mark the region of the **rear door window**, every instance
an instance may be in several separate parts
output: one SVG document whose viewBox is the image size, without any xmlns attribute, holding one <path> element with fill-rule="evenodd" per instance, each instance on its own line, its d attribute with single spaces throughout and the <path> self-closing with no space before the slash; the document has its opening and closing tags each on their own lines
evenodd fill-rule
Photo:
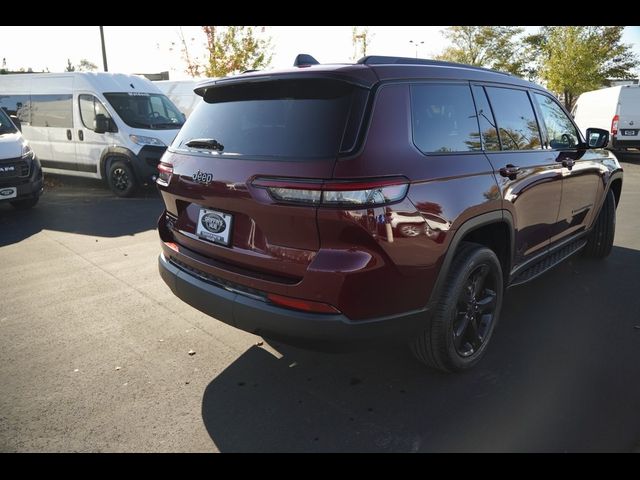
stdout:
<svg viewBox="0 0 640 480">
<path fill-rule="evenodd" d="M 527 92 L 522 90 L 498 87 L 485 87 L 494 113 L 503 150 L 534 150 L 541 149 L 541 138 L 536 118 Z"/>
<path fill-rule="evenodd" d="M 469 85 L 465 84 L 420 84 L 411 86 L 411 101 L 413 140 L 416 147 L 424 153 L 441 153 L 475 151 L 482 149 L 475 109 Z"/>
<path fill-rule="evenodd" d="M 185 144 L 194 139 L 210 139 L 223 145 L 223 154 L 249 156 L 283 157 L 291 159 L 322 158 L 335 158 L 338 153 L 353 146 L 355 133 L 361 122 L 368 90 L 345 82 L 326 79 L 283 80 L 277 80 L 235 84 L 210 88 L 204 93 L 204 100 L 191 115 L 172 144 L 172 148 L 180 150 L 192 150 Z"/>
</svg>

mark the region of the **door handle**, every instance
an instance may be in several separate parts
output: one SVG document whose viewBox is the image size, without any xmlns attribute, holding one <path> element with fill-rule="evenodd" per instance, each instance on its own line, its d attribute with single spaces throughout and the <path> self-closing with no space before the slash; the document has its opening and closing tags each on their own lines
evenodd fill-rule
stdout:
<svg viewBox="0 0 640 480">
<path fill-rule="evenodd" d="M 66 134 L 68 140 L 72 140 L 72 133 L 70 129 L 67 129 Z"/>
<path fill-rule="evenodd" d="M 78 130 L 78 137 L 80 141 L 83 141 L 84 140 L 83 131 L 84 130 Z"/>
<path fill-rule="evenodd" d="M 509 164 L 504 167 L 500 168 L 499 171 L 500 175 L 504 177 L 508 177 L 510 179 L 515 179 L 520 172 L 521 171 L 520 167 L 510 164 Z"/>
</svg>

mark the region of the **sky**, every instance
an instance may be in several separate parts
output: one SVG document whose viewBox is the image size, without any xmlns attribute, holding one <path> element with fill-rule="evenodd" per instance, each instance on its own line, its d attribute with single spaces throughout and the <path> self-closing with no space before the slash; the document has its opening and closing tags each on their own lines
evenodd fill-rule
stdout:
<svg viewBox="0 0 640 480">
<path fill-rule="evenodd" d="M 181 29 L 193 55 L 203 54 L 205 38 L 200 26 L 104 26 L 109 71 L 121 73 L 155 73 L 168 70 L 172 81 L 190 78 L 184 71 L 186 65 L 180 52 L 180 33 Z M 82 59 L 87 59 L 102 68 L 102 59 L 99 26 L 2 26 L 3 37 L 17 40 L 0 44 L 0 61 L 6 60 L 6 69 L 17 70 L 22 67 L 40 71 L 48 69 L 52 72 L 63 71 L 67 64 L 67 58 L 76 65 Z M 273 48 L 272 69 L 291 66 L 297 53 L 309 53 L 322 63 L 334 63 L 352 62 L 353 53 L 351 26 L 266 26 L 265 35 L 270 35 Z M 368 50 L 368 54 L 403 56 L 433 57 L 444 49 L 448 43 L 441 32 L 445 26 L 373 26 L 368 28 L 372 36 Z M 625 27 L 623 42 L 632 44 L 636 54 L 640 57 L 640 26 Z M 534 33 L 539 27 L 525 27 L 528 33 Z"/>
</svg>

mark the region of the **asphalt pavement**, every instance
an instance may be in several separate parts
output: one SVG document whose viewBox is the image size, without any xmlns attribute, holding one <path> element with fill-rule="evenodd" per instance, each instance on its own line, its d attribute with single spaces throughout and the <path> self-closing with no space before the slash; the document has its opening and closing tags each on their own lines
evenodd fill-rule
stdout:
<svg viewBox="0 0 640 480">
<path fill-rule="evenodd" d="M 269 343 L 210 318 L 176 299 L 157 274 L 158 237 L 154 226 L 163 206 L 153 189 L 131 199 L 117 199 L 97 181 L 54 177 L 40 203 L 32 211 L 18 212 L 5 204 L 0 206 L 0 451 L 144 452 L 349 451 L 386 452 L 462 451 L 637 451 L 640 444 L 640 189 L 640 161 L 624 162 L 625 176 L 613 251 L 605 262 L 573 258 L 529 284 L 509 290 L 500 321 L 487 355 L 474 371 L 452 376 L 431 371 L 414 361 L 407 349 L 393 348 L 350 354 L 322 354 Z"/>
</svg>

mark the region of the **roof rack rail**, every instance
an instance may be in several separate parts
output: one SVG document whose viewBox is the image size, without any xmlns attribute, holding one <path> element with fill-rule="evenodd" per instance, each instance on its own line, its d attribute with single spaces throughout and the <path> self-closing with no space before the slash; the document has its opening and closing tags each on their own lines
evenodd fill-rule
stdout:
<svg viewBox="0 0 640 480">
<path fill-rule="evenodd" d="M 460 63 L 445 61 L 406 57 L 380 56 L 372 55 L 370 56 L 364 56 L 357 61 L 357 64 L 374 65 L 405 64 L 418 65 L 447 66 L 465 68 L 484 71 L 488 71 L 507 75 L 511 75 L 510 73 L 486 68 L 469 65 Z"/>
</svg>

